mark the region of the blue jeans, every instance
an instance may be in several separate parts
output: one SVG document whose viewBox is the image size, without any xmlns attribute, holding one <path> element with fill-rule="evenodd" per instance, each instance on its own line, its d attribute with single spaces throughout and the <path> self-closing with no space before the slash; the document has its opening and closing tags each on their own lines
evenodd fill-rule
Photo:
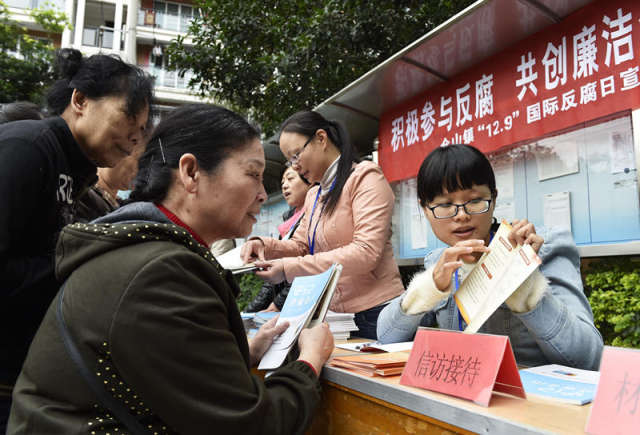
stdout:
<svg viewBox="0 0 640 435">
<path fill-rule="evenodd" d="M 352 333 L 358 337 L 377 340 L 377 331 L 376 333 L 378 316 L 382 310 L 387 304 L 386 303 L 357 313 L 355 313 L 354 320 L 359 330 Z"/>
</svg>

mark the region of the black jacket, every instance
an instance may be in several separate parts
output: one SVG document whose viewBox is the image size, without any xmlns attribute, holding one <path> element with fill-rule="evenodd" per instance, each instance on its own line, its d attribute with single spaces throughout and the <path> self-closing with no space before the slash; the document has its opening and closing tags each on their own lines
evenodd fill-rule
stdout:
<svg viewBox="0 0 640 435">
<path fill-rule="evenodd" d="M 40 121 L 16 121 L 0 126 L 0 384 L 12 385 L 19 372 L 30 342 L 58 288 L 53 272 L 54 250 L 57 236 L 64 225 L 73 221 L 75 198 L 96 181 L 96 166 L 88 160 L 79 147 L 65 121 L 60 116 Z"/>
<path fill-rule="evenodd" d="M 305 432 L 320 400 L 320 383 L 310 367 L 299 361 L 288 363 L 263 380 L 251 373 L 249 347 L 235 298 L 239 291 L 230 273 L 221 268 L 207 247 L 196 242 L 184 228 L 173 225 L 153 204 L 137 202 L 122 207 L 92 224 L 74 224 L 63 229 L 58 242 L 56 275 L 65 280 L 63 311 L 66 324 L 86 363 L 105 388 L 153 433 L 208 434 L 292 434 Z M 55 314 L 57 305 L 52 303 L 34 340 L 15 388 L 8 434 L 85 435 L 91 432 L 118 434 L 129 431 L 106 410 L 101 407 L 65 350 Z"/>
</svg>

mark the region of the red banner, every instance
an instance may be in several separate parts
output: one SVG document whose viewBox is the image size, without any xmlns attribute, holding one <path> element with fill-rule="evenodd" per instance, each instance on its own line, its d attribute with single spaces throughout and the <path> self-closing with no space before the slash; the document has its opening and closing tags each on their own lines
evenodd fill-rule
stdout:
<svg viewBox="0 0 640 435">
<path fill-rule="evenodd" d="M 502 52 L 477 65 L 449 81 L 433 88 L 383 114 L 379 129 L 379 162 L 389 181 L 398 181 L 416 176 L 420 165 L 426 155 L 436 147 L 456 143 L 472 144 L 486 153 L 523 141 L 532 139 L 613 113 L 640 107 L 640 3 L 636 0 L 595 1 L 556 25 L 548 27 L 510 49 Z"/>
</svg>

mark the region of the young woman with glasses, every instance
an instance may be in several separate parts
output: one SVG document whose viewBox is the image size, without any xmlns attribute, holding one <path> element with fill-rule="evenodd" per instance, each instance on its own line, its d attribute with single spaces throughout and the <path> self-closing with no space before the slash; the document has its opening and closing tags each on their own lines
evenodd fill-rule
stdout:
<svg viewBox="0 0 640 435">
<path fill-rule="evenodd" d="M 279 240 L 264 238 L 249 240 L 242 250 L 244 260 L 278 260 L 258 263 L 265 271 L 255 274 L 271 282 L 292 281 L 295 277 L 321 273 L 335 262 L 342 264 L 344 268 L 330 307 L 332 311 L 356 313 L 355 322 L 359 329 L 358 336 L 375 339 L 377 318 L 385 303 L 401 294 L 404 290 L 390 241 L 394 195 L 378 164 L 366 161 L 358 162 L 355 152 L 342 126 L 311 110 L 294 114 L 283 123 L 280 134 L 280 148 L 295 170 L 308 181 L 319 185 L 310 189 L 305 201 L 305 213 L 299 227 L 290 240 Z"/>
<path fill-rule="evenodd" d="M 488 159 L 475 148 L 465 145 L 453 145 L 434 150 L 422 163 L 417 177 L 418 199 L 436 236 L 450 247 L 431 251 L 424 260 L 425 271 L 414 276 L 405 294 L 390 303 L 380 314 L 378 326 L 378 340 L 386 343 L 412 340 L 419 325 L 462 331 L 466 326 L 452 296 L 474 266 L 479 257 L 488 250 L 489 243 L 498 226 L 493 216 L 497 193 L 494 174 Z M 491 315 L 479 332 L 509 336 L 518 364 L 532 366 L 553 363 L 594 370 L 598 368 L 603 342 L 600 334 L 593 324 L 593 315 L 583 291 L 580 273 L 580 258 L 571 234 L 565 229 L 536 229 L 532 223 L 525 219 L 513 221 L 509 239 L 514 245 L 528 243 L 541 258 L 543 264 Z"/>
</svg>

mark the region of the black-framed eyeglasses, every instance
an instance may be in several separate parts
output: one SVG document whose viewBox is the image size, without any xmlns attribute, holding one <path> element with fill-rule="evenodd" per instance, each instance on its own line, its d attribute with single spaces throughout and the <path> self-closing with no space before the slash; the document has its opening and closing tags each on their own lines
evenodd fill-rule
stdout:
<svg viewBox="0 0 640 435">
<path fill-rule="evenodd" d="M 493 199 L 473 199 L 462 204 L 441 204 L 431 207 L 427 205 L 426 207 L 432 212 L 435 218 L 440 219 L 452 218 L 457 215 L 460 208 L 464 208 L 465 212 L 470 215 L 481 214 L 485 213 L 489 210 L 492 200 Z"/>
<path fill-rule="evenodd" d="M 316 135 L 315 131 L 314 134 L 310 136 L 301 148 L 294 154 L 291 157 L 288 161 L 289 165 L 291 166 L 297 163 L 298 163 L 301 154 L 307 146 L 313 139 Z"/>
</svg>

